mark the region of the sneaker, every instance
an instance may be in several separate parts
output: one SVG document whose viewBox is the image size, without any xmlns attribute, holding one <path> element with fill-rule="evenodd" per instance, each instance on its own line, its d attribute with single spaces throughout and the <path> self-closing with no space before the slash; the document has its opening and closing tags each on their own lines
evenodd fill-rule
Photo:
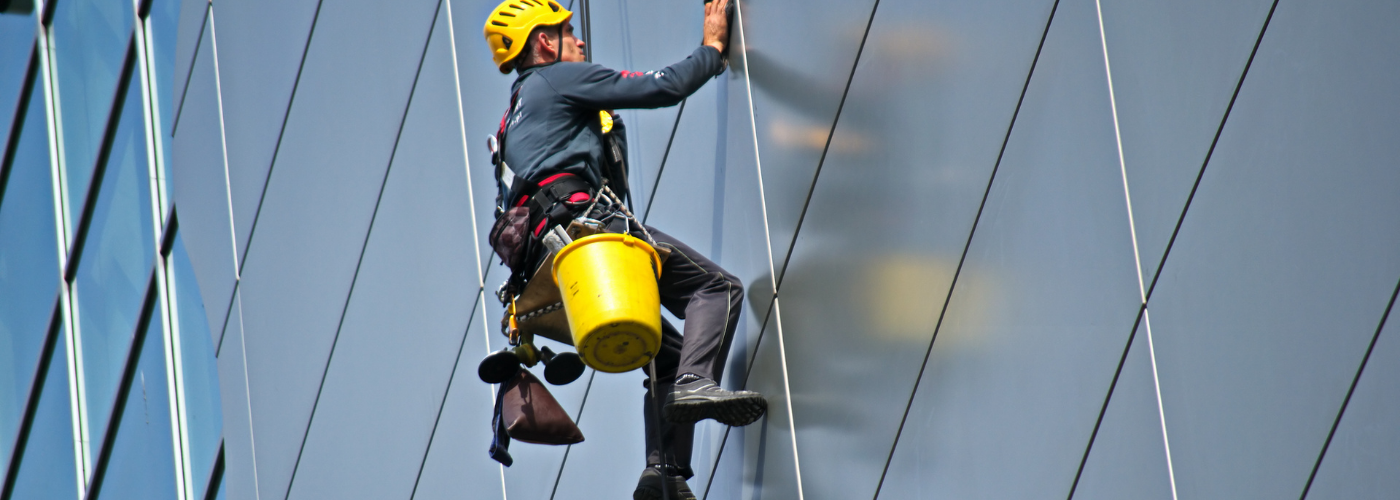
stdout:
<svg viewBox="0 0 1400 500">
<path fill-rule="evenodd" d="M 667 494 L 664 498 L 668 500 L 696 500 L 697 498 L 689 488 L 684 477 L 677 475 L 670 475 L 663 479 L 662 467 L 658 466 L 649 466 L 642 473 L 633 496 L 633 500 L 663 500 L 662 485 L 667 483 L 668 489 Z"/>
<path fill-rule="evenodd" d="M 718 386 L 713 380 L 706 378 L 699 378 L 683 383 L 677 383 L 662 409 L 662 416 L 673 423 L 691 423 L 710 418 L 729 426 L 743 426 L 755 422 L 766 413 L 767 401 L 760 393 L 749 391 L 730 391 Z"/>
</svg>

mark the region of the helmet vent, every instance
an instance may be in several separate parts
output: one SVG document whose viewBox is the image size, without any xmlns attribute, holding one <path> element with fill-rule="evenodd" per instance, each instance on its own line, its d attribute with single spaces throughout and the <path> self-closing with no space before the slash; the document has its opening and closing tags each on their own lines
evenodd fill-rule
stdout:
<svg viewBox="0 0 1400 500">
<path fill-rule="evenodd" d="M 521 11 L 525 10 L 524 8 L 517 4 L 511 4 L 510 7 L 515 9 L 517 10 L 521 10 Z"/>
<path fill-rule="evenodd" d="M 549 1 L 548 3 L 550 7 L 554 12 L 558 12 L 560 9 L 559 5 L 555 2 L 553 1 Z"/>
<path fill-rule="evenodd" d="M 495 20 L 491 20 L 491 24 L 502 27 L 508 27 L 509 25 L 500 21 Z"/>
<path fill-rule="evenodd" d="M 509 17 L 517 17 L 515 14 L 504 11 L 497 13 L 502 16 Z"/>
</svg>

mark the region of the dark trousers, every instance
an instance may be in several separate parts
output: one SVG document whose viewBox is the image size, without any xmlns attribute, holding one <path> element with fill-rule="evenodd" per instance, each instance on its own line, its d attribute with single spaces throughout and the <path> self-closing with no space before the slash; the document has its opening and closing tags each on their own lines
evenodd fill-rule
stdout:
<svg viewBox="0 0 1400 500">
<path fill-rule="evenodd" d="M 674 466 L 688 479 L 694 473 L 690 470 L 694 424 L 673 424 L 662 420 L 657 412 L 672 389 L 677 375 L 690 373 L 720 381 L 740 314 L 743 297 L 743 285 L 739 279 L 682 242 L 650 226 L 645 226 L 658 244 L 672 251 L 663 263 L 659 283 L 661 305 L 677 317 L 685 320 L 683 336 L 664 318 L 662 324 L 662 347 L 655 359 L 658 388 L 652 388 L 648 379 L 643 385 L 648 388 L 644 403 L 647 457 L 648 465 L 664 464 Z M 640 232 L 634 232 L 635 237 L 644 238 Z M 658 430 L 662 441 L 657 442 Z M 649 366 L 643 370 L 650 375 Z"/>
</svg>

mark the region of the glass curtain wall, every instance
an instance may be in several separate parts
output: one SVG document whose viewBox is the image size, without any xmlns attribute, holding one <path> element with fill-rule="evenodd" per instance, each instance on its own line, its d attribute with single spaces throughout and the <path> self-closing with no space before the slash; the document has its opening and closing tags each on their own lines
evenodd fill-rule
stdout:
<svg viewBox="0 0 1400 500">
<path fill-rule="evenodd" d="M 209 500 L 222 494 L 222 428 L 213 343 L 189 259 L 180 238 L 176 213 L 168 200 L 166 182 L 173 115 L 174 57 L 180 0 L 0 0 L 0 498 Z"/>
</svg>

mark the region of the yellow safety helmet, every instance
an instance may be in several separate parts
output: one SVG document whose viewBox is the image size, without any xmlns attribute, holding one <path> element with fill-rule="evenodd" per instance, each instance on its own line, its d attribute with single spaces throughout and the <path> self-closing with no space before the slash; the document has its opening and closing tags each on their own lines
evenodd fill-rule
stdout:
<svg viewBox="0 0 1400 500">
<path fill-rule="evenodd" d="M 568 21 L 573 13 L 560 5 L 554 0 L 505 0 L 495 8 L 484 26 L 484 35 L 492 52 L 493 59 L 502 73 L 509 73 L 514 67 L 513 62 L 523 49 L 532 30 L 536 27 L 558 25 Z"/>
</svg>

